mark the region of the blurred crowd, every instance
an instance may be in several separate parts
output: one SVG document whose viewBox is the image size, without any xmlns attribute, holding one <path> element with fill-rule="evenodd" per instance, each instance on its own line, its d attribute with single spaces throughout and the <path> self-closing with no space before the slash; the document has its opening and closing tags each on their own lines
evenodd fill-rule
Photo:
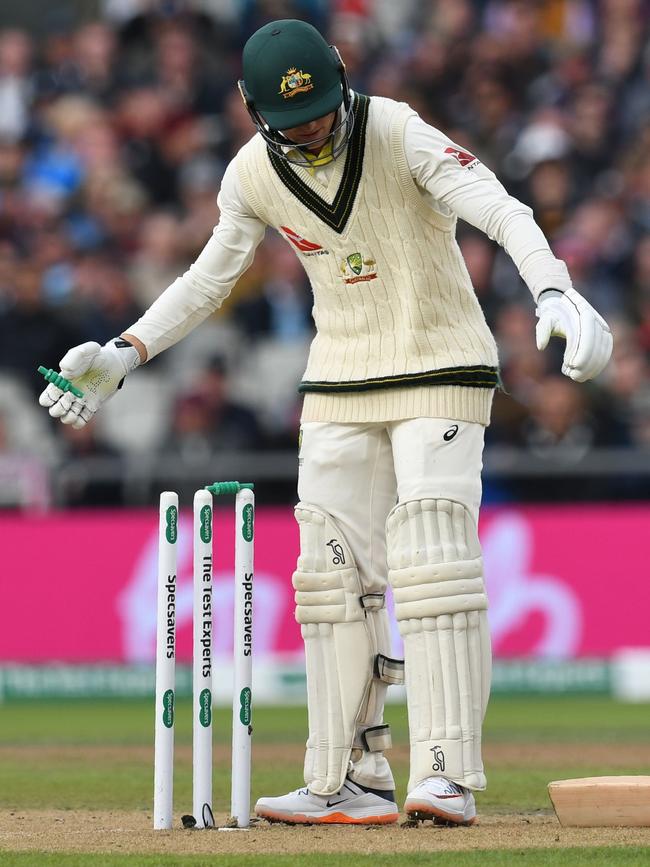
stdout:
<svg viewBox="0 0 650 867">
<path fill-rule="evenodd" d="M 44 505 L 49 493 L 33 480 L 90 456 L 113 467 L 94 486 L 66 491 L 67 502 L 110 502 L 122 496 L 110 481 L 116 467 L 135 457 L 206 467 L 220 454 L 239 449 L 274 452 L 295 447 L 300 406 L 296 391 L 312 334 L 310 290 L 298 260 L 279 237 L 269 232 L 254 262 L 217 315 L 187 339 L 130 378 L 121 395 L 82 433 L 51 422 L 34 400 L 43 385 L 34 371 L 38 363 L 54 367 L 68 348 L 87 339 L 103 342 L 120 333 L 195 259 L 218 220 L 216 197 L 225 165 L 254 131 L 235 87 L 243 43 L 256 28 L 272 18 L 297 17 L 312 21 L 341 49 L 354 89 L 405 101 L 494 170 L 510 192 L 530 205 L 557 255 L 566 260 L 576 286 L 610 322 L 615 335 L 614 360 L 596 383 L 578 385 L 560 375 L 561 344 L 542 354 L 534 346 L 534 303 L 508 257 L 485 236 L 461 224 L 458 237 L 476 290 L 499 345 L 504 389 L 497 397 L 487 444 L 522 448 L 551 463 L 571 464 L 595 447 L 650 447 L 650 4 L 645 0 L 284 0 L 105 0 L 96 18 L 83 21 L 53 12 L 34 35 L 0 20 L 0 480 L 5 499 Z"/>
</svg>

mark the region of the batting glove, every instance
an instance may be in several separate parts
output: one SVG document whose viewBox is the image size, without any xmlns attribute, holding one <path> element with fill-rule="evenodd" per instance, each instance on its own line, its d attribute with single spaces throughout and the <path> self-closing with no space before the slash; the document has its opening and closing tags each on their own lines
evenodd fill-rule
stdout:
<svg viewBox="0 0 650 867">
<path fill-rule="evenodd" d="M 613 346 L 613 338 L 609 327 L 605 321 L 586 300 L 572 288 L 563 291 L 552 289 L 545 290 L 539 295 L 536 313 L 539 320 L 536 329 L 537 348 L 541 351 L 546 347 L 551 336 L 565 337 L 566 345 L 563 360 L 562 373 L 575 381 L 582 382 L 594 378 L 603 370 L 610 358 Z"/>
<path fill-rule="evenodd" d="M 81 428 L 88 423 L 102 403 L 109 399 L 120 386 L 126 374 L 140 365 L 140 357 L 136 348 L 120 337 L 106 343 L 103 347 L 97 342 L 86 342 L 69 350 L 60 361 L 60 373 L 84 393 L 82 398 L 76 397 L 69 391 L 64 391 L 53 384 L 49 384 L 39 397 L 40 405 L 49 408 L 50 415 L 75 428 Z"/>
</svg>

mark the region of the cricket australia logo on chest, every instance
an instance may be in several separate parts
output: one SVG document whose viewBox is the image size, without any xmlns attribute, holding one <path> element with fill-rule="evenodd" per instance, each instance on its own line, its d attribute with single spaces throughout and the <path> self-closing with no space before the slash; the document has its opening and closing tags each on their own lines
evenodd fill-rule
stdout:
<svg viewBox="0 0 650 867">
<path fill-rule="evenodd" d="M 340 273 L 345 284 L 352 284 L 372 280 L 377 278 L 377 270 L 376 261 L 370 257 L 365 257 L 359 252 L 354 252 L 341 261 L 340 266 Z"/>
</svg>

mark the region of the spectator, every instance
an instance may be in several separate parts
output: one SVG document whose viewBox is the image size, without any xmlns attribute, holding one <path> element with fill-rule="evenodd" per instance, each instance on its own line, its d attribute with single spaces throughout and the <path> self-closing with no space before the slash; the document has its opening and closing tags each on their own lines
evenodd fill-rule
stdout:
<svg viewBox="0 0 650 867">
<path fill-rule="evenodd" d="M 234 307 L 233 316 L 247 335 L 253 338 L 270 337 L 280 342 L 305 339 L 313 330 L 311 318 L 312 296 L 303 268 L 289 246 L 278 238 L 267 243 L 268 265 L 260 296 L 246 301 Z"/>
<path fill-rule="evenodd" d="M 625 445 L 629 443 L 629 433 L 625 425 L 604 411 L 598 413 L 590 409 L 579 387 L 570 380 L 557 376 L 548 376 L 533 391 L 530 414 L 519 430 L 520 443 L 537 457 L 566 464 L 578 462 L 594 447 L 602 446 Z"/>
<path fill-rule="evenodd" d="M 0 139 L 7 142 L 17 142 L 25 136 L 29 127 L 29 108 L 34 95 L 34 85 L 32 65 L 33 47 L 31 38 L 25 32 L 18 30 L 0 31 Z"/>
<path fill-rule="evenodd" d="M 176 402 L 173 413 L 171 434 L 163 448 L 164 455 L 175 455 L 184 463 L 196 466 L 204 461 L 207 466 L 222 451 L 259 448 L 262 444 L 262 436 L 255 414 L 249 409 L 231 401 L 227 394 L 227 372 L 225 358 L 215 355 L 205 367 L 196 375 L 189 388 Z"/>
<path fill-rule="evenodd" d="M 48 308 L 44 301 L 42 291 L 43 272 L 37 265 L 22 261 L 15 271 L 13 284 L 8 289 L 7 308 L 0 318 L 0 370 L 13 372 L 22 383 L 38 394 L 42 389 L 42 383 L 34 372 L 39 362 L 55 365 L 69 346 L 87 338 L 70 325 L 64 318 Z"/>
<path fill-rule="evenodd" d="M 172 211 L 149 211 L 139 227 L 139 242 L 137 251 L 132 258 L 132 263 L 129 270 L 135 298 L 142 309 L 146 309 L 161 292 L 165 288 L 175 280 L 179 272 L 179 263 L 183 261 L 182 239 L 179 220 Z M 189 266 L 190 262 L 186 261 L 180 270 L 185 270 L 185 266 Z"/>
<path fill-rule="evenodd" d="M 64 501 L 68 507 L 100 507 L 119 506 L 124 504 L 124 480 L 126 476 L 122 458 L 117 451 L 98 437 L 96 424 L 92 422 L 79 430 L 68 425 L 63 437 L 63 453 L 59 475 Z"/>
<path fill-rule="evenodd" d="M 647 447 L 650 440 L 650 54 L 647 49 L 650 24 L 646 0 L 567 0 L 535 4 L 522 0 L 442 0 L 436 3 L 290 0 L 282 14 L 305 18 L 328 32 L 344 52 L 355 88 L 404 100 L 503 176 L 510 191 L 530 205 L 560 257 L 566 258 L 575 283 L 604 315 L 616 319 L 621 342 L 610 373 L 583 395 L 584 406 L 571 406 L 571 394 L 545 385 L 558 369 L 559 359 L 540 355 L 534 346 L 534 312 L 513 266 L 494 244 L 461 226 L 458 237 L 479 298 L 499 341 L 504 392 L 496 399 L 490 442 L 519 445 L 548 428 L 548 405 L 555 400 L 582 421 L 594 444 L 606 442 L 609 418 L 626 434 L 619 440 Z M 146 306 L 196 258 L 218 218 L 216 199 L 225 163 L 254 132 L 235 85 L 242 41 L 278 9 L 254 0 L 241 4 L 197 4 L 106 0 L 104 18 L 77 24 L 72 17 L 59 17 L 40 40 L 17 29 L 0 29 L 0 367 L 12 378 L 38 390 L 34 367 L 41 362 L 54 366 L 68 347 L 91 338 L 103 341 Z M 199 360 L 221 349 L 229 359 L 245 337 L 291 351 L 310 335 L 311 294 L 291 247 L 275 236 L 261 244 L 252 267 L 166 380 L 182 395 L 181 383 L 191 382 L 189 406 L 178 405 L 174 429 L 186 444 L 199 436 L 182 429 L 215 424 L 216 434 L 203 430 L 209 450 L 292 441 L 296 414 L 282 413 L 261 435 L 255 415 L 228 402 L 220 361 L 193 380 Z M 293 407 L 293 393 L 279 403 Z M 168 429 L 164 438 L 173 449 L 173 435 Z"/>
</svg>

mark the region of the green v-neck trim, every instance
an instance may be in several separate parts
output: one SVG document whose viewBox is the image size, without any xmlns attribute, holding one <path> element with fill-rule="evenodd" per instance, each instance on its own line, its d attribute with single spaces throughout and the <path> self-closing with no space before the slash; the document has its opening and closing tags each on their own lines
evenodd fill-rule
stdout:
<svg viewBox="0 0 650 867">
<path fill-rule="evenodd" d="M 351 214 L 361 179 L 365 146 L 365 140 L 370 98 L 364 95 L 354 94 L 354 127 L 348 146 L 343 174 L 333 202 L 329 203 L 299 177 L 286 161 L 279 157 L 267 147 L 267 152 L 272 165 L 283 184 L 300 202 L 337 233 L 341 234 L 344 230 Z"/>
</svg>

